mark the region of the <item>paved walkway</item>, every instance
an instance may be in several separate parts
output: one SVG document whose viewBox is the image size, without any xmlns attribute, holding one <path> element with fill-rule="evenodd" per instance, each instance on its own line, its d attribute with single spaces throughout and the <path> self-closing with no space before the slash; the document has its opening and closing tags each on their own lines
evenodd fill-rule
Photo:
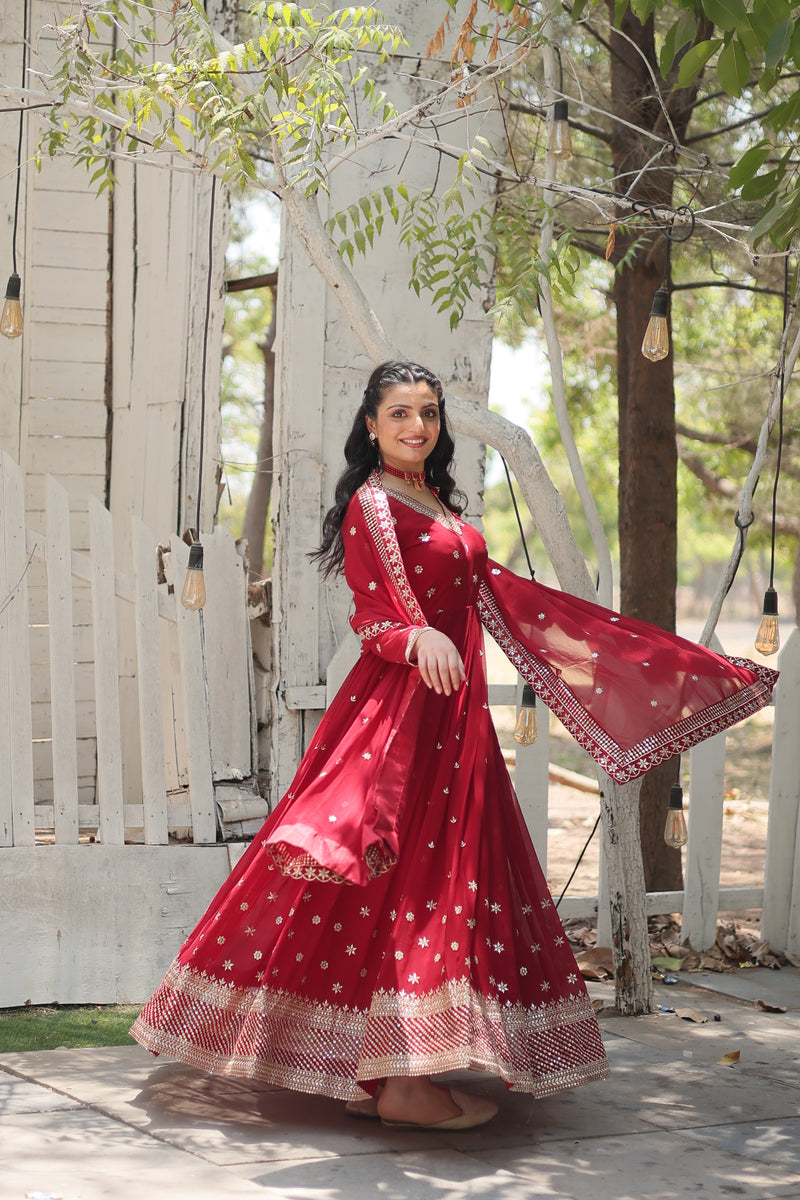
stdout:
<svg viewBox="0 0 800 1200">
<path fill-rule="evenodd" d="M 221 1200 L 243 1197 L 279 1200 L 453 1200 L 482 1197 L 492 1200 L 670 1200 L 686 1196 L 706 1200 L 800 1200 L 800 971 L 741 971 L 733 976 L 692 975 L 693 985 L 658 986 L 656 1002 L 672 1008 L 688 1006 L 709 1016 L 708 1024 L 695 1024 L 665 1011 L 643 1018 L 601 1017 L 613 1078 L 536 1103 L 528 1097 L 508 1093 L 495 1079 L 470 1075 L 470 1086 L 498 1098 L 502 1112 L 484 1129 L 458 1134 L 387 1131 L 377 1123 L 349 1120 L 338 1102 L 205 1075 L 165 1059 L 154 1060 L 138 1047 L 0 1055 L 0 1200 L 56 1196 L 69 1200 Z M 757 1006 L 757 1001 L 790 1006 L 787 1013 L 767 1012 Z M 718 1059 L 735 1050 L 741 1055 L 736 1066 L 719 1065 Z M 592 984 L 592 993 L 610 1002 L 610 988 Z"/>
</svg>

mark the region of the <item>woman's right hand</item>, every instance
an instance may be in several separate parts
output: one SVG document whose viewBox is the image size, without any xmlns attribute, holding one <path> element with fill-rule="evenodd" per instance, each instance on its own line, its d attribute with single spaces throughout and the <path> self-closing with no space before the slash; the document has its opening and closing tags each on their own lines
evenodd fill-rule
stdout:
<svg viewBox="0 0 800 1200">
<path fill-rule="evenodd" d="M 423 680 L 428 687 L 433 689 L 439 694 L 449 695 L 460 688 L 466 677 L 463 661 L 453 641 L 446 635 L 435 629 L 427 629 L 419 636 L 415 649 L 415 660 Z"/>
</svg>

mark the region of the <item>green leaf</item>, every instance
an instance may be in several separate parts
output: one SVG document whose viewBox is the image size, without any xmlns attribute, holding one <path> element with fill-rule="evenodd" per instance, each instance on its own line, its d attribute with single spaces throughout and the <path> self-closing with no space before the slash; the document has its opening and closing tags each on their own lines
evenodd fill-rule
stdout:
<svg viewBox="0 0 800 1200">
<path fill-rule="evenodd" d="M 678 87 L 686 87 L 700 74 L 712 56 L 723 44 L 722 39 L 711 39 L 700 42 L 689 49 L 681 62 L 678 75 Z"/>
<path fill-rule="evenodd" d="M 660 58 L 660 67 L 662 76 L 666 79 L 673 66 L 674 60 L 677 54 L 696 34 L 696 19 L 694 13 L 690 11 L 684 11 L 668 30 L 663 43 Z"/>
<path fill-rule="evenodd" d="M 743 0 L 703 0 L 702 6 L 707 16 L 721 29 L 727 32 L 736 29 L 745 16 L 746 11 Z"/>
<path fill-rule="evenodd" d="M 764 140 L 749 149 L 730 170 L 727 183 L 727 190 L 731 190 L 739 187 L 752 178 L 761 167 L 769 155 L 771 148 L 771 144 Z"/>
<path fill-rule="evenodd" d="M 764 124 L 777 131 L 782 130 L 796 123 L 800 118 L 800 89 L 796 89 L 789 98 L 776 106 L 764 119 Z"/>
<path fill-rule="evenodd" d="M 765 50 L 765 64 L 768 69 L 776 66 L 785 56 L 790 44 L 794 25 L 792 19 L 786 19 L 777 26 L 768 40 Z"/>
<path fill-rule="evenodd" d="M 631 8 L 634 14 L 641 23 L 645 24 L 648 19 L 657 8 L 661 6 L 661 0 L 631 0 Z"/>
<path fill-rule="evenodd" d="M 747 83 L 750 75 L 750 61 L 740 41 L 734 36 L 719 56 L 717 67 L 717 74 L 719 82 L 725 92 L 732 97 L 739 97 Z"/>
<path fill-rule="evenodd" d="M 742 199 L 747 201 L 763 199 L 773 193 L 785 173 L 782 169 L 774 169 L 761 175 L 757 175 L 742 186 L 741 193 Z"/>
<path fill-rule="evenodd" d="M 782 22 L 791 18 L 792 13 L 791 4 L 786 0 L 755 0 L 752 13 L 752 25 L 760 38 L 762 46 L 766 45 L 773 33 Z"/>
<path fill-rule="evenodd" d="M 754 244 L 762 237 L 771 230 L 780 219 L 791 209 L 792 203 L 796 201 L 796 197 L 792 196 L 777 204 L 767 209 L 750 233 L 749 238 Z"/>
</svg>

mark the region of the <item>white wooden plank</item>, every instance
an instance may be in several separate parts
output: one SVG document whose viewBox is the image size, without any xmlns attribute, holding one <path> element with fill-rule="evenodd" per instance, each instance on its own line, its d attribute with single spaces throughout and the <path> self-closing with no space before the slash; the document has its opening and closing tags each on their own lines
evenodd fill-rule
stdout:
<svg viewBox="0 0 800 1200">
<path fill-rule="evenodd" d="M 34 323 L 30 333 L 30 353 L 32 362 L 77 363 L 104 365 L 106 354 L 106 334 L 103 325 L 75 325 Z"/>
<path fill-rule="evenodd" d="M 49 625 L 31 625 L 30 629 L 31 663 L 45 663 L 50 661 L 49 638 Z M 87 626 L 73 627 L 73 651 L 75 663 L 89 663 L 93 661 L 93 654 L 91 628 Z"/>
<path fill-rule="evenodd" d="M 91 231 L 73 232 L 69 238 L 65 238 L 62 233 L 37 227 L 33 232 L 32 255 L 33 266 L 71 268 L 77 261 L 87 268 L 97 270 L 107 269 L 109 253 L 107 232 Z"/>
<path fill-rule="evenodd" d="M 31 689 L 32 701 L 37 704 L 49 703 L 51 698 L 51 684 L 49 663 L 36 662 L 31 664 Z M 93 657 L 92 661 L 74 664 L 75 698 L 80 701 L 93 701 L 95 697 L 95 685 Z"/>
<path fill-rule="evenodd" d="M 31 305 L 31 318 L 37 328 L 46 327 L 69 327 L 76 336 L 82 336 L 88 328 L 105 329 L 107 322 L 107 312 L 98 307 L 87 307 L 66 309 L 62 307 L 54 307 L 50 304 L 36 303 Z M 92 334 L 92 340 L 96 342 L 96 334 Z"/>
<path fill-rule="evenodd" d="M 99 400 L 75 400 L 33 399 L 27 405 L 30 436 L 52 436 L 76 438 L 86 437 L 104 439 L 106 434 L 107 414 L 105 404 Z"/>
<path fill-rule="evenodd" d="M 51 476 L 47 479 L 48 503 L 47 520 L 48 595 L 50 647 L 52 758 L 55 816 L 55 840 L 60 843 L 78 842 L 78 807 L 73 630 L 69 500 L 67 493 Z"/>
<path fill-rule="evenodd" d="M 208 712 L 203 647 L 203 611 L 189 611 L 178 602 L 176 608 L 179 652 L 184 696 L 193 835 L 195 843 L 209 843 L 216 840 L 216 822 L 214 805 Z M 173 536 L 171 543 L 170 567 L 173 577 L 176 597 L 180 594 L 188 562 L 188 547 L 180 538 Z"/>
<path fill-rule="evenodd" d="M 80 754 L 80 742 L 83 737 L 90 737 L 94 743 L 95 733 L 95 708 L 93 700 L 85 701 L 76 700 L 75 709 L 77 734 Z M 49 701 L 32 704 L 32 715 L 34 746 L 37 740 L 42 741 L 49 739 L 51 726 L 50 717 L 50 706 Z"/>
<path fill-rule="evenodd" d="M 62 1003 L 131 1003 L 143 1001 L 153 992 L 181 943 L 205 910 L 229 872 L 227 846 L 173 846 L 161 847 L 82 845 L 14 848 L 3 855 L 4 885 L 0 892 L 0 953 L 7 968 L 0 972 L 0 1006 L 48 1003 L 56 998 Z"/>
<path fill-rule="evenodd" d="M 27 442 L 27 470 L 33 473 L 46 474 L 55 473 L 99 476 L 105 471 L 106 451 L 105 437 L 83 437 L 59 435 L 29 436 Z"/>
<path fill-rule="evenodd" d="M 113 535 L 111 516 L 94 497 L 89 505 L 92 558 L 92 596 L 94 617 L 95 697 L 97 720 L 98 764 L 98 799 L 101 810 L 101 839 L 105 845 L 121 845 L 124 840 L 122 763 L 114 580 Z"/>
<path fill-rule="evenodd" d="M 764 903 L 761 929 L 762 935 L 774 949 L 797 954 L 800 950 L 800 777 L 800 739 L 798 735 L 800 706 L 800 631 L 795 627 L 781 649 L 777 664 L 781 674 L 774 693 L 774 721 L 764 888 Z"/>
<path fill-rule="evenodd" d="M 681 929 L 682 937 L 689 940 L 696 951 L 709 950 L 715 943 L 719 896 L 724 800 L 724 781 L 726 746 L 726 733 L 722 732 L 693 748 L 690 754 L 689 837 L 686 849 L 684 895 Z"/>
<path fill-rule="evenodd" d="M 165 765 L 167 789 L 171 791 L 181 788 L 188 788 L 189 783 L 185 704 L 181 673 L 177 623 L 172 623 L 162 620 L 160 624 L 160 660 L 163 664 L 162 679 L 163 742 L 165 750 Z M 168 585 L 162 583 L 159 590 L 165 590 Z M 174 596 L 170 596 L 171 601 L 175 604 Z"/>
<path fill-rule="evenodd" d="M 543 872 L 547 871 L 547 847 L 550 737 L 549 732 L 549 711 L 543 704 L 537 703 L 536 712 L 538 733 L 536 741 L 530 746 L 515 745 L 514 787 Z M 517 710 L 522 697 L 523 680 L 519 677 L 517 685 Z"/>
<path fill-rule="evenodd" d="M 78 778 L 86 779 L 93 778 L 96 770 L 96 737 L 75 737 L 75 757 L 77 770 L 76 774 Z M 52 768 L 53 764 L 52 739 L 34 739 L 32 744 L 33 752 L 34 774 L 36 780 L 48 779 L 52 780 L 53 775 Z"/>
<path fill-rule="evenodd" d="M 204 534 L 204 567 L 207 601 L 203 610 L 204 646 L 213 780 L 248 778 L 255 771 L 251 759 L 249 661 L 251 655 L 247 611 L 246 579 L 243 561 L 237 551 L 230 530 L 218 525 L 212 534 Z"/>
<path fill-rule="evenodd" d="M 71 511 L 70 516 L 71 545 L 74 549 L 87 551 L 89 546 L 88 513 Z M 28 529 L 35 530 L 44 530 L 46 526 L 46 515 L 43 510 L 26 508 Z"/>
<path fill-rule="evenodd" d="M 73 616 L 75 626 L 87 626 L 91 624 L 91 599 L 90 588 L 79 582 L 73 582 Z M 29 614 L 31 623 L 39 625 L 48 623 L 48 610 L 46 589 L 38 589 L 30 595 Z"/>
<path fill-rule="evenodd" d="M 0 712 L 0 779 L 10 780 L 12 776 L 12 746 L 10 712 L 10 704 L 5 699 L 10 696 L 9 628 L 6 620 L 0 610 L 0 698 L 4 702 Z M 12 515 L 3 504 L 0 508 L 0 606 L 4 605 L 5 599 L 13 585 L 11 581 L 11 573 L 6 557 L 6 542 L 14 535 L 10 525 Z M 0 846 L 13 846 L 13 799 L 11 786 L 0 787 Z M 0 448 L 0 500 L 2 500 L 6 472 L 5 463 L 11 461 L 4 451 Z"/>
<path fill-rule="evenodd" d="M 92 399 L 105 404 L 105 362 L 89 363 L 67 362 L 35 361 L 30 363 L 29 391 L 31 396 L 52 399 Z"/>
<path fill-rule="evenodd" d="M 150 845 L 166 844 L 168 838 L 166 784 L 162 728 L 161 681 L 157 570 L 157 545 L 155 537 L 139 519 L 134 517 L 132 522 L 133 556 L 135 577 L 136 617 L 137 681 L 139 703 L 140 752 L 141 757 L 144 839 Z"/>
<path fill-rule="evenodd" d="M 166 806 L 168 827 L 170 831 L 191 827 L 191 812 L 188 798 L 184 801 L 169 802 Z M 96 804 L 82 801 L 78 807 L 80 834 L 96 833 L 99 825 L 99 810 Z M 52 800 L 48 799 L 34 806 L 36 829 L 38 833 L 52 832 L 54 816 Z M 143 831 L 144 811 L 142 804 L 125 804 L 124 809 L 126 840 L 128 840 L 132 831 Z"/>
<path fill-rule="evenodd" d="M 0 453 L 0 506 L 2 510 L 4 531 L 0 575 L 0 647 L 4 646 L 7 667 L 6 694 L 8 698 L 7 753 L 8 774 L 0 791 L 10 790 L 11 801 L 10 813 L 13 845 L 31 845 L 34 840 L 33 808 L 34 800 L 33 778 L 30 655 L 28 629 L 28 590 L 27 573 L 29 561 L 27 554 L 23 492 L 23 475 L 18 465 L 5 453 Z"/>
<path fill-rule="evenodd" d="M 59 470 L 51 473 L 68 492 L 72 504 L 84 503 L 91 497 L 103 498 L 105 490 L 105 475 L 72 474 L 64 473 Z M 46 510 L 46 497 L 45 478 L 44 474 L 34 475 L 27 474 L 25 481 L 26 506 L 28 510 Z"/>
<path fill-rule="evenodd" d="M 35 198 L 35 221 L 37 228 L 66 233 L 94 231 L 101 232 L 107 228 L 108 216 L 108 200 L 106 196 L 97 197 L 94 193 L 77 191 L 73 192 L 38 189 Z"/>
</svg>

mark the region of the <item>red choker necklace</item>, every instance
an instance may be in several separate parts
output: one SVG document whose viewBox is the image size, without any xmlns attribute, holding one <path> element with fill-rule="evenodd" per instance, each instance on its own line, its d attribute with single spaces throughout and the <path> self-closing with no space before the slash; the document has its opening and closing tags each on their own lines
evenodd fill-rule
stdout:
<svg viewBox="0 0 800 1200">
<path fill-rule="evenodd" d="M 397 478 L 402 479 L 408 483 L 413 483 L 416 490 L 422 490 L 425 485 L 425 471 L 417 472 L 400 470 L 384 462 L 382 465 L 383 472 Z"/>
</svg>

